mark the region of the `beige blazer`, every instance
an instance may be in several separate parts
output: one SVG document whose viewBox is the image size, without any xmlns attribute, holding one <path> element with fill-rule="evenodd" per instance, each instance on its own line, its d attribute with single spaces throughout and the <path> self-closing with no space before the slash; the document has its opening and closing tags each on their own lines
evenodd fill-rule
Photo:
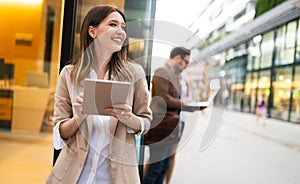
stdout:
<svg viewBox="0 0 300 184">
<path fill-rule="evenodd" d="M 116 121 L 110 123 L 110 163 L 112 183 L 117 184 L 135 184 L 140 182 L 138 170 L 136 150 L 134 134 L 128 133 L 126 125 L 116 120 Z M 76 133 L 71 139 L 68 145 L 62 149 L 58 158 L 47 179 L 46 183 L 60 184 L 69 184 L 76 183 L 78 180 L 88 153 L 89 147 L 89 138 L 93 127 L 89 125 L 84 121 Z M 150 129 L 150 123 L 152 118 L 152 114 L 149 105 L 149 92 L 147 87 L 147 83 L 145 78 L 145 74 L 141 66 L 131 63 L 127 65 L 133 74 L 133 81 L 131 81 L 131 89 L 127 99 L 127 103 L 132 106 L 133 113 L 138 116 L 143 118 L 146 130 Z M 59 77 L 55 97 L 55 105 L 54 122 L 56 123 L 67 118 L 73 117 L 72 103 L 74 103 L 76 98 L 83 89 L 76 90 L 70 78 L 70 73 L 73 67 L 71 64 L 63 68 Z"/>
</svg>

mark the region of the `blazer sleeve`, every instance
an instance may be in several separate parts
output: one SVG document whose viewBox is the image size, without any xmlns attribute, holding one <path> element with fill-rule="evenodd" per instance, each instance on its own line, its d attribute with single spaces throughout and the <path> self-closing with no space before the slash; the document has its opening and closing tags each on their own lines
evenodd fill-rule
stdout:
<svg viewBox="0 0 300 184">
<path fill-rule="evenodd" d="M 68 119 L 66 118 L 71 118 L 73 115 L 72 110 L 72 106 L 70 94 L 68 88 L 68 82 L 69 73 L 65 67 L 61 72 L 59 77 L 55 95 L 54 114 L 54 124 L 57 124 L 55 123 Z"/>
<path fill-rule="evenodd" d="M 145 135 L 150 128 L 150 123 L 152 119 L 152 113 L 150 107 L 150 93 L 147 86 L 147 82 L 145 77 L 145 73 L 141 66 L 137 65 L 136 66 L 135 71 L 134 88 L 133 109 L 133 113 L 143 119 L 145 127 L 145 131 L 144 133 Z"/>
</svg>

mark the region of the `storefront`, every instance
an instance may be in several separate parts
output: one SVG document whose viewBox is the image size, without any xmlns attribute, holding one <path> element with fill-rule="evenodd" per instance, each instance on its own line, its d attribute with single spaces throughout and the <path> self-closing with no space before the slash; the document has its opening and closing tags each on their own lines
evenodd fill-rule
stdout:
<svg viewBox="0 0 300 184">
<path fill-rule="evenodd" d="M 227 56 L 226 63 L 223 68 L 226 73 L 226 77 L 229 82 L 230 95 L 229 108 L 246 112 L 255 113 L 255 108 L 258 100 L 263 94 L 266 95 L 267 112 L 269 117 L 275 118 L 296 123 L 300 123 L 299 97 L 300 79 L 300 25 L 300 20 L 296 19 L 260 35 L 254 37 L 249 41 L 241 44 L 237 47 L 230 49 L 226 52 Z M 241 48 L 245 48 L 246 52 L 241 52 Z"/>
</svg>

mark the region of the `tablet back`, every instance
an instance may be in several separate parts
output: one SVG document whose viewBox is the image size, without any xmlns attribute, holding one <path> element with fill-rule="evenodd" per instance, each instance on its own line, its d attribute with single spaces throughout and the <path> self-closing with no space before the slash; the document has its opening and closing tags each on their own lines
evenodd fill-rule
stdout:
<svg viewBox="0 0 300 184">
<path fill-rule="evenodd" d="M 107 107 L 112 107 L 114 103 L 115 104 L 126 103 L 126 101 L 130 88 L 130 83 L 128 82 L 113 81 L 103 80 L 96 80 L 86 79 L 85 82 L 84 92 L 83 103 L 83 113 L 86 114 L 105 115 L 104 110 Z"/>
</svg>

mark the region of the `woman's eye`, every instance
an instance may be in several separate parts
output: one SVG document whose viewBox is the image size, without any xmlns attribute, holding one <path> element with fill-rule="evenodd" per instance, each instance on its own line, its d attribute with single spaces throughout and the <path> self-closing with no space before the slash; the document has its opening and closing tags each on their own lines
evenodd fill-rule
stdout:
<svg viewBox="0 0 300 184">
<path fill-rule="evenodd" d="M 113 23 L 108 24 L 113 27 L 117 26 L 117 24 Z"/>
<path fill-rule="evenodd" d="M 126 31 L 126 26 L 122 24 L 118 25 L 117 23 L 111 23 L 108 25 L 112 27 L 116 27 L 120 26 L 123 31 Z"/>
</svg>

